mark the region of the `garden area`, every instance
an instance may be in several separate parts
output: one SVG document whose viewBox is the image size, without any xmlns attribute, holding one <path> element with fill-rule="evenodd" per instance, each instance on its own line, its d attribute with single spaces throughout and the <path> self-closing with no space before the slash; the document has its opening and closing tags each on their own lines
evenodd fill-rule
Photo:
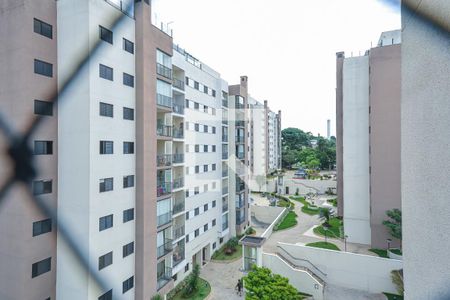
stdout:
<svg viewBox="0 0 450 300">
<path fill-rule="evenodd" d="M 275 225 L 274 231 L 282 230 L 285 229 L 293 227 L 298 223 L 296 219 L 297 218 L 297 214 L 293 211 L 289 211 L 288 213 L 283 219 L 276 227 Z"/>
<path fill-rule="evenodd" d="M 342 231 L 343 222 L 339 218 L 333 217 L 334 218 L 329 218 L 329 220 L 324 222 L 323 224 L 317 227 L 313 230 L 315 234 L 321 236 L 325 236 L 333 238 L 343 238 L 343 229 Z"/>
<path fill-rule="evenodd" d="M 324 242 L 320 241 L 322 242 L 318 242 L 310 243 L 306 244 L 306 246 L 320 248 L 331 250 L 340 251 L 339 246 L 338 248 L 335 244 L 328 242 Z"/>
<path fill-rule="evenodd" d="M 231 261 L 239 258 L 242 257 L 242 248 L 243 247 L 239 246 L 239 242 L 238 238 L 234 237 L 227 241 L 224 246 L 223 246 L 212 255 L 212 260 L 221 261 Z"/>
<path fill-rule="evenodd" d="M 211 291 L 211 287 L 209 283 L 205 280 L 200 277 L 200 267 L 196 264 L 193 269 L 192 273 L 181 282 L 167 295 L 167 299 L 174 300 L 190 299 L 191 300 L 202 300 L 207 298 Z M 158 300 L 163 298 L 158 295 L 154 297 L 153 296 L 152 300 Z"/>
<path fill-rule="evenodd" d="M 297 201 L 303 204 L 303 206 L 301 209 L 302 212 L 309 215 L 316 215 L 320 213 L 320 208 L 307 202 L 304 197 L 298 196 L 291 196 L 290 199 Z"/>
</svg>

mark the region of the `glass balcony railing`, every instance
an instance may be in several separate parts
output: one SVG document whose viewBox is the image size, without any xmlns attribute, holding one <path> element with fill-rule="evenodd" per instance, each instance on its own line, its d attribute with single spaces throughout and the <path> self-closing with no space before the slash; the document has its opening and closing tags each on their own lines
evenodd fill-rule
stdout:
<svg viewBox="0 0 450 300">
<path fill-rule="evenodd" d="M 225 202 L 223 203 L 222 204 L 222 213 L 227 212 L 229 208 L 228 203 L 229 202 Z"/>
<path fill-rule="evenodd" d="M 222 177 L 227 177 L 228 175 L 228 169 L 224 170 L 222 170 Z"/>
<path fill-rule="evenodd" d="M 245 107 L 245 105 L 237 102 L 235 104 L 235 109 L 244 109 Z"/>
<path fill-rule="evenodd" d="M 170 212 L 157 216 L 157 227 L 165 225 L 171 222 L 172 220 L 172 212 Z"/>
<path fill-rule="evenodd" d="M 244 207 L 244 199 L 240 199 L 238 196 L 235 201 L 236 209 L 240 209 Z"/>
<path fill-rule="evenodd" d="M 222 159 L 228 159 L 229 154 L 227 153 L 229 152 L 222 152 Z"/>
<path fill-rule="evenodd" d="M 222 135 L 222 142 L 228 142 L 228 135 Z"/>
<path fill-rule="evenodd" d="M 172 79 L 172 69 L 163 65 L 159 63 L 157 63 L 157 67 L 156 68 L 157 74 L 158 74 L 166 78 L 171 79 Z"/>
<path fill-rule="evenodd" d="M 237 210 L 236 215 L 236 225 L 240 225 L 245 222 L 245 217 L 241 215 L 237 214 L 239 213 Z"/>
<path fill-rule="evenodd" d="M 173 154 L 173 158 L 172 160 L 174 164 L 177 164 L 184 163 L 184 154 Z"/>
<path fill-rule="evenodd" d="M 222 223 L 222 231 L 224 231 L 228 229 L 228 219 L 226 219 L 225 222 Z"/>
<path fill-rule="evenodd" d="M 172 190 L 171 187 L 172 186 L 170 182 L 160 182 L 158 183 L 157 184 L 157 197 L 159 197 L 170 194 Z"/>
<path fill-rule="evenodd" d="M 185 259 L 185 249 L 184 244 L 182 245 L 178 245 L 174 248 L 173 257 L 172 255 L 173 264 L 174 268 L 176 266 Z"/>
<path fill-rule="evenodd" d="M 159 290 L 172 280 L 172 269 L 169 267 L 165 267 L 164 269 L 160 271 L 158 269 L 157 274 L 157 290 Z"/>
<path fill-rule="evenodd" d="M 163 154 L 165 155 L 157 155 L 157 167 L 167 167 L 171 166 L 172 162 L 172 155 L 168 154 Z"/>
<path fill-rule="evenodd" d="M 235 136 L 235 139 L 236 143 L 244 143 L 245 141 L 245 137 L 243 136 Z"/>
<path fill-rule="evenodd" d="M 175 240 L 178 240 L 176 239 L 180 238 L 185 235 L 185 227 L 184 225 L 177 228 L 174 228 L 173 231 L 173 235 Z"/>
<path fill-rule="evenodd" d="M 173 112 L 178 114 L 182 115 L 184 114 L 184 110 L 185 108 L 183 104 L 175 103 L 173 103 Z"/>
<path fill-rule="evenodd" d="M 184 91 L 185 90 L 185 86 L 184 81 L 176 78 L 173 78 L 173 86 L 179 89 Z"/>
<path fill-rule="evenodd" d="M 173 214 L 177 214 L 185 210 L 185 203 L 183 202 L 179 202 L 181 203 L 175 203 L 173 206 Z"/>
<path fill-rule="evenodd" d="M 172 126 L 159 124 L 157 126 L 157 135 L 163 137 L 171 137 L 172 135 Z"/>
<path fill-rule="evenodd" d="M 157 258 L 159 258 L 167 254 L 173 250 L 172 239 L 165 239 L 164 244 L 162 245 L 157 247 Z"/>
<path fill-rule="evenodd" d="M 243 120 L 239 121 L 236 121 L 235 124 L 236 127 L 245 127 L 245 121 L 241 121 Z"/>
<path fill-rule="evenodd" d="M 228 194 L 228 187 L 223 187 L 222 190 L 222 195 Z"/>
<path fill-rule="evenodd" d="M 157 105 L 163 106 L 171 109 L 172 107 L 172 98 L 168 96 L 157 93 Z"/>
<path fill-rule="evenodd" d="M 184 131 L 183 129 L 175 128 L 173 130 L 173 136 L 174 138 L 183 139 L 184 137 Z"/>
<path fill-rule="evenodd" d="M 222 99 L 222 106 L 224 107 L 228 107 L 228 100 L 224 99 Z"/>
<path fill-rule="evenodd" d="M 184 177 L 179 177 L 181 178 L 174 179 L 173 182 L 173 187 L 174 191 L 176 189 L 183 188 L 184 186 Z"/>
</svg>

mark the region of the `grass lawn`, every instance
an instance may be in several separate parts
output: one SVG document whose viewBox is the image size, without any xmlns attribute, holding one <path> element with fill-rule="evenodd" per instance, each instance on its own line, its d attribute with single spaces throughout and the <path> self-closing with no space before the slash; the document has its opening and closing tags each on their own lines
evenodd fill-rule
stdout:
<svg viewBox="0 0 450 300">
<path fill-rule="evenodd" d="M 303 206 L 301 209 L 302 212 L 309 215 L 317 215 L 320 213 L 320 209 L 315 209 L 316 206 L 311 206 L 311 204 L 306 201 L 304 197 L 298 196 L 291 196 L 290 199 L 297 201 L 303 204 Z"/>
<path fill-rule="evenodd" d="M 342 221 L 336 218 L 331 218 L 329 222 L 331 226 L 327 231 L 327 236 L 330 237 L 343 238 L 341 230 L 342 225 Z M 321 225 L 313 229 L 315 234 L 322 236 L 325 236 L 325 230 L 322 225 Z"/>
<path fill-rule="evenodd" d="M 173 300 L 180 300 L 184 299 L 197 300 L 202 300 L 206 298 L 210 293 L 211 291 L 211 287 L 209 283 L 205 280 L 201 278 L 199 278 L 197 291 L 193 294 L 185 298 L 183 296 L 183 290 L 182 290 L 176 294 L 175 295 L 172 299 Z"/>
<path fill-rule="evenodd" d="M 326 201 L 331 204 L 335 207 L 337 207 L 337 199 L 331 199 Z"/>
<path fill-rule="evenodd" d="M 402 255 L 402 251 L 401 250 L 396 248 L 392 248 L 391 250 L 390 248 L 390 252 L 392 252 L 394 254 L 398 255 Z"/>
<path fill-rule="evenodd" d="M 215 260 L 223 261 L 232 260 L 242 257 L 242 247 L 243 246 L 239 245 L 236 247 L 236 251 L 233 254 L 229 255 L 225 254 L 225 246 L 224 246 L 218 250 L 213 254 L 212 259 Z"/>
<path fill-rule="evenodd" d="M 295 226 L 297 223 L 297 219 L 296 221 L 297 215 L 294 211 L 289 211 L 288 213 L 276 228 L 274 228 L 275 231 L 278 230 L 286 229 Z"/>
<path fill-rule="evenodd" d="M 382 249 L 378 249 L 374 248 L 373 249 L 369 249 L 369 251 L 374 253 L 378 255 L 379 257 L 388 258 L 389 258 L 388 253 L 387 255 L 387 250 Z"/>
<path fill-rule="evenodd" d="M 383 293 L 387 298 L 389 300 L 402 300 L 405 298 L 402 296 L 389 293 Z"/>
<path fill-rule="evenodd" d="M 310 243 L 305 245 L 308 246 L 313 247 L 326 249 L 340 251 L 340 250 L 335 244 L 327 242 L 313 242 L 315 243 Z"/>
</svg>

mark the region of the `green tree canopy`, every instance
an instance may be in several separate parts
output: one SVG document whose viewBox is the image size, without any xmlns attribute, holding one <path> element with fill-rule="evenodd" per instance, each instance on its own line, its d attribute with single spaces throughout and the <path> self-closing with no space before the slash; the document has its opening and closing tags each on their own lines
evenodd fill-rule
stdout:
<svg viewBox="0 0 450 300">
<path fill-rule="evenodd" d="M 382 224 L 386 226 L 388 230 L 392 237 L 399 239 L 401 242 L 402 238 L 402 219 L 401 210 L 397 209 L 392 209 L 394 210 L 390 210 L 386 211 L 386 215 L 390 218 L 389 219 L 382 222 Z"/>
<path fill-rule="evenodd" d="M 288 279 L 276 274 L 272 274 L 271 270 L 267 268 L 254 266 L 252 271 L 248 275 L 244 277 L 244 286 L 246 290 L 246 300 L 294 300 L 301 299 L 297 290 L 290 284 Z"/>
</svg>

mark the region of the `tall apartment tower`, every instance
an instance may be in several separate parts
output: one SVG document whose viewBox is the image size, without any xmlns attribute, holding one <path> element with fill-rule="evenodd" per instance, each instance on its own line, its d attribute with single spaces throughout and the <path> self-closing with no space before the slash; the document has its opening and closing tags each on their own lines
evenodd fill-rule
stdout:
<svg viewBox="0 0 450 300">
<path fill-rule="evenodd" d="M 382 222 L 386 218 L 386 211 L 401 207 L 400 192 L 400 75 L 400 30 L 382 33 L 377 47 L 368 50 L 364 56 L 345 58 L 342 52 L 337 53 L 336 127 L 337 131 L 338 209 L 339 214 L 343 216 L 345 232 L 350 242 L 372 245 L 374 247 L 386 247 L 386 239 L 390 237 Z M 393 241 L 392 246 L 398 245 L 398 241 Z"/>
</svg>

